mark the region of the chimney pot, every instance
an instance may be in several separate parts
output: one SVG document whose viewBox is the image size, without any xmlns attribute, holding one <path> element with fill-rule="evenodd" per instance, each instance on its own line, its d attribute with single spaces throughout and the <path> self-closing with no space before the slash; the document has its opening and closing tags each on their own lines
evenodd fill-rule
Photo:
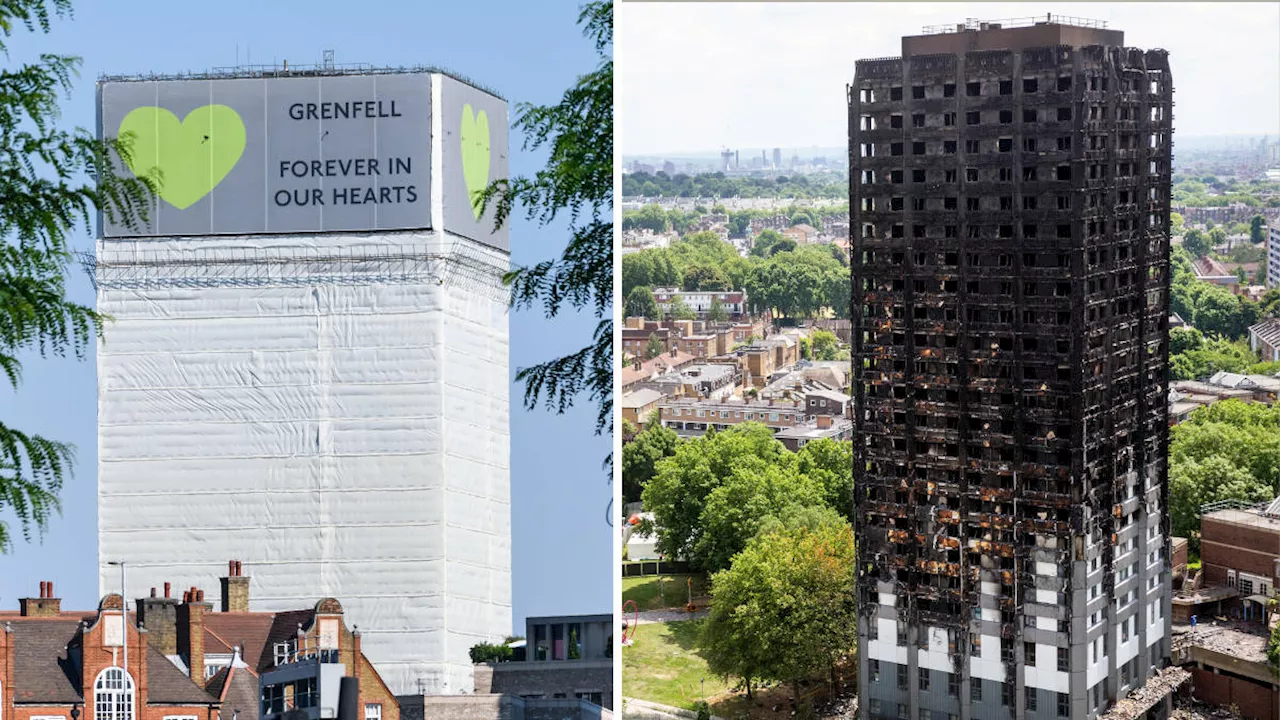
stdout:
<svg viewBox="0 0 1280 720">
<path fill-rule="evenodd" d="M 236 564 L 235 560 L 230 560 L 229 563 L 229 571 L 228 569 L 229 576 L 235 576 L 236 572 Z"/>
<path fill-rule="evenodd" d="M 197 590 L 197 602 L 203 602 L 204 598 L 204 593 L 203 589 L 199 589 L 201 590 Z"/>
<path fill-rule="evenodd" d="M 153 588 L 150 588 L 150 597 L 152 598 L 156 598 L 157 596 L 157 590 L 155 587 L 151 587 Z"/>
<path fill-rule="evenodd" d="M 171 595 L 171 582 L 165 582 L 163 586 L 164 590 L 164 597 L 168 599 Z"/>
<path fill-rule="evenodd" d="M 40 581 L 39 586 L 39 598 L 42 599 L 47 598 L 46 581 Z"/>
<path fill-rule="evenodd" d="M 48 593 L 47 597 L 51 599 L 54 598 L 54 585 L 53 581 L 48 581 L 47 585 Z"/>
</svg>

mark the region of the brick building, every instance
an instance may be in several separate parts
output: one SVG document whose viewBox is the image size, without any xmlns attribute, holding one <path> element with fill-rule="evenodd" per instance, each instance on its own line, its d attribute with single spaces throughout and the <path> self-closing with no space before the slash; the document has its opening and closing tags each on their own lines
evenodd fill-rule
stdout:
<svg viewBox="0 0 1280 720">
<path fill-rule="evenodd" d="M 856 433 L 854 470 L 859 566 L 859 691 L 863 717 L 1094 718 L 1148 680 L 1169 656 L 1169 589 L 1167 491 L 1167 361 L 1169 205 L 1173 91 L 1167 52 L 1125 47 L 1123 32 L 1077 18 L 1048 17 L 1009 24 L 966 22 L 903 38 L 901 57 L 859 60 L 849 92 L 852 325 Z"/>
<path fill-rule="evenodd" d="M 202 677 L 194 681 L 165 656 L 147 644 L 147 634 L 130 622 L 122 629 L 121 615 L 123 606 L 120 595 L 106 595 L 94 611 L 63 611 L 50 583 L 41 583 L 40 598 L 21 598 L 19 612 L 0 612 L 0 714 L 7 720 L 135 720 L 217 720 L 226 699 L 208 691 Z M 250 698 L 256 700 L 256 681 Z M 256 710 L 256 702 L 245 709 Z"/>
<path fill-rule="evenodd" d="M 221 582 L 221 599 L 216 613 L 201 589 L 191 587 L 178 598 L 170 597 L 170 587 L 137 600 L 122 632 L 120 595 L 106 595 L 95 612 L 63 611 L 50 583 L 42 583 L 41 597 L 21 599 L 19 612 L 0 612 L 0 717 L 4 720 L 192 720 L 216 720 L 236 716 L 241 720 L 268 720 L 288 709 L 302 709 L 319 718 L 321 697 L 327 698 L 321 676 L 329 677 L 335 694 L 339 676 L 360 677 L 360 705 L 367 720 L 399 720 L 399 707 L 392 693 L 362 651 L 360 634 L 347 627 L 341 603 L 328 597 L 309 609 L 277 612 L 249 612 L 250 579 L 235 560 Z M 113 692 L 123 704 L 105 712 L 107 696 Z M 129 667 L 127 681 L 122 674 L 126 643 Z"/>
<path fill-rule="evenodd" d="M 1226 586 L 1237 590 L 1242 597 L 1276 595 L 1280 582 L 1280 499 L 1259 507 L 1233 503 L 1232 506 L 1206 512 L 1201 519 L 1201 553 L 1203 578 L 1206 585 Z"/>
<path fill-rule="evenodd" d="M 660 418 L 663 425 L 686 437 L 702 436 L 709 429 L 723 430 L 744 422 L 755 422 L 763 424 L 776 431 L 805 423 L 806 414 L 804 401 L 750 401 L 734 400 L 716 401 L 691 398 L 679 398 L 659 403 Z"/>
</svg>

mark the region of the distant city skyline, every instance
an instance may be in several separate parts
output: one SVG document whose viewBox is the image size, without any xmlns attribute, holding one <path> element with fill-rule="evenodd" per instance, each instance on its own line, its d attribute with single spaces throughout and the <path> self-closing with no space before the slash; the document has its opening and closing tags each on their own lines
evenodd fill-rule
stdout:
<svg viewBox="0 0 1280 720">
<path fill-rule="evenodd" d="M 1280 130 L 1273 133 L 1227 133 L 1200 135 L 1178 135 L 1178 143 L 1182 150 L 1196 150 L 1224 144 L 1229 147 L 1255 142 L 1264 137 L 1270 142 L 1280 142 Z M 828 157 L 845 153 L 846 145 L 827 146 L 813 145 L 809 146 L 795 145 L 745 146 L 727 148 L 748 155 L 780 147 L 785 163 L 794 155 L 802 157 Z M 701 149 L 672 152 L 659 151 L 651 152 L 626 152 L 621 155 L 624 166 L 634 161 L 686 161 L 719 158 L 722 149 Z"/>
<path fill-rule="evenodd" d="M 1110 28 L 1125 31 L 1125 45 L 1169 50 L 1177 105 L 1175 117 L 1175 137 L 1222 135 L 1226 131 L 1250 135 L 1280 135 L 1280 5 L 1255 3 L 1169 3 L 1155 13 L 1150 3 L 983 3 L 961 6 L 950 3 L 795 3 L 624 3 L 617 8 L 616 81 L 621 88 L 616 105 L 616 143 L 625 158 L 698 153 L 718 154 L 720 148 L 756 151 L 788 146 L 767 140 L 783 135 L 806 140 L 800 147 L 843 147 L 847 136 L 845 94 L 857 58 L 899 56 L 901 35 L 919 34 L 925 25 L 965 22 L 966 16 L 994 20 L 1052 14 L 1105 20 Z"/>
</svg>

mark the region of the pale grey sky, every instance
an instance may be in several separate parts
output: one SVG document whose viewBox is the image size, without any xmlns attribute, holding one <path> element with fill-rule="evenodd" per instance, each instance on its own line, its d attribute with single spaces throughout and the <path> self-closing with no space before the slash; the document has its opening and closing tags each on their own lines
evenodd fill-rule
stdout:
<svg viewBox="0 0 1280 720">
<path fill-rule="evenodd" d="M 676 3 L 620 2 L 615 9 L 615 132 L 622 155 L 689 152 L 752 147 L 843 146 L 846 141 L 845 85 L 852 80 L 856 59 L 900 55 L 900 36 L 920 33 L 922 26 L 962 22 L 967 17 L 989 20 L 1057 14 L 1106 20 L 1109 28 L 1125 31 L 1125 45 L 1169 50 L 1175 90 L 1175 132 L 1182 135 L 1280 134 L 1280 3 L 799 3 Z"/>
</svg>

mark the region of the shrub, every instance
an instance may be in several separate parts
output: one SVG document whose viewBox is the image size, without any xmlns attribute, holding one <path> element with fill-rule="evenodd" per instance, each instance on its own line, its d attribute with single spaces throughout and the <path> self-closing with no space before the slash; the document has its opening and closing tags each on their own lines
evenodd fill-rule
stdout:
<svg viewBox="0 0 1280 720">
<path fill-rule="evenodd" d="M 480 643 L 470 648 L 469 653 L 472 663 L 499 662 L 508 662 L 512 660 L 513 654 L 513 649 L 507 645 L 499 644 Z"/>
</svg>

